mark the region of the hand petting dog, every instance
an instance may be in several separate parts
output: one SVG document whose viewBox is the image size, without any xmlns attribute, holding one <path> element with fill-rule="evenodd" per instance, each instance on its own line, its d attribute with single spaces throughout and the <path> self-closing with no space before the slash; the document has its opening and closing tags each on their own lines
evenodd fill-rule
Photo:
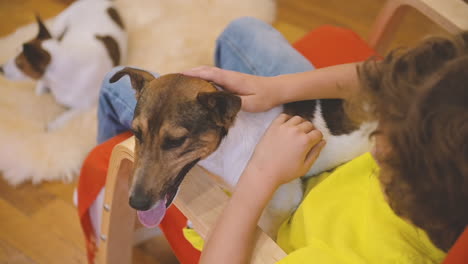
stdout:
<svg viewBox="0 0 468 264">
<path fill-rule="evenodd" d="M 325 142 L 322 138 L 322 133 L 314 127 L 312 123 L 298 116 L 291 116 L 284 114 L 280 114 L 272 123 L 255 149 L 254 153 L 246 169 L 255 172 L 259 187 L 271 183 L 274 190 L 279 186 L 306 174 L 317 158 L 321 150 L 325 146 Z"/>
<path fill-rule="evenodd" d="M 182 74 L 194 77 L 198 77 L 215 83 L 221 86 L 228 91 L 237 95 L 239 95 L 242 101 L 242 110 L 249 112 L 261 112 L 266 111 L 280 104 L 276 99 L 274 95 L 276 95 L 267 88 L 272 86 L 270 78 L 242 73 L 209 66 L 201 66 L 182 72 Z"/>
</svg>

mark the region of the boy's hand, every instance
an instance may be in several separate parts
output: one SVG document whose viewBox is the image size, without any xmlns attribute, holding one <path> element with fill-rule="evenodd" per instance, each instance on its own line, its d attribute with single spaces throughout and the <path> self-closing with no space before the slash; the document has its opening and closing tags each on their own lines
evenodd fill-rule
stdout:
<svg viewBox="0 0 468 264">
<path fill-rule="evenodd" d="M 274 120 L 257 146 L 233 193 L 233 194 L 209 237 L 201 256 L 200 263 L 218 263 L 220 259 L 226 260 L 230 263 L 248 263 L 254 246 L 257 223 L 263 211 L 279 186 L 305 174 L 317 157 L 324 144 L 321 133 L 309 122 L 297 116 L 293 117 L 283 114 Z M 230 240 L 229 246 L 224 242 Z"/>
<path fill-rule="evenodd" d="M 271 82 L 270 78 L 241 73 L 208 66 L 201 66 L 181 73 L 189 76 L 198 77 L 213 82 L 221 86 L 226 90 L 235 94 L 239 95 L 242 101 L 242 110 L 250 112 L 259 112 L 266 111 L 277 105 L 276 99 L 274 97 L 275 94 L 268 89 L 271 85 L 268 83 Z"/>
<path fill-rule="evenodd" d="M 258 144 L 250 161 L 246 169 L 250 172 L 244 175 L 250 175 L 247 181 L 253 184 L 266 185 L 276 188 L 280 185 L 304 175 L 311 167 L 317 158 L 325 143 L 322 139 L 322 133 L 314 127 L 312 123 L 298 116 L 291 117 L 285 114 L 280 114 L 272 123 Z"/>
</svg>

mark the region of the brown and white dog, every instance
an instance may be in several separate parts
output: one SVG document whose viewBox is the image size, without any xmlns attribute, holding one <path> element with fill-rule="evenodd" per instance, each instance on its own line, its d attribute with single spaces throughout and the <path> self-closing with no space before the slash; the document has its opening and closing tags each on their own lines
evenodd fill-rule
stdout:
<svg viewBox="0 0 468 264">
<path fill-rule="evenodd" d="M 127 37 L 122 20 L 110 0 L 79 0 L 74 3 L 56 17 L 50 31 L 47 28 L 38 16 L 36 16 L 39 32 L 35 38 L 23 44 L 21 52 L 2 66 L 0 70 L 7 79 L 14 80 L 26 80 L 30 79 L 37 80 L 36 94 L 40 95 L 48 91 L 52 93 L 56 101 L 69 109 L 47 125 L 48 130 L 54 130 L 61 126 L 80 112 L 93 106 L 97 105 L 100 85 L 105 74 L 115 66 L 122 63 L 126 56 L 127 46 Z"/>
<path fill-rule="evenodd" d="M 322 132 L 327 144 L 306 177 L 335 167 L 369 150 L 370 146 L 369 135 L 376 124 L 365 123 L 358 125 L 349 120 L 343 110 L 343 102 L 339 100 L 315 100 L 286 104 L 262 113 L 251 113 L 240 111 L 241 101 L 238 96 L 219 90 L 212 84 L 203 80 L 178 74 L 170 74 L 157 78 L 145 71 L 127 67 L 114 74 L 109 82 L 115 82 L 124 76 L 128 75 L 136 92 L 137 102 L 132 126 L 136 141 L 134 170 L 129 202 L 137 211 L 141 223 L 149 227 L 156 226 L 161 221 L 166 209 L 172 202 L 187 172 L 197 163 L 211 172 L 220 176 L 232 187 L 236 184 L 253 152 L 256 145 L 273 119 L 283 112 L 293 115 L 299 115 L 310 121 Z M 299 179 L 280 187 L 260 221 L 260 226 L 273 237 L 279 225 L 288 217 L 301 201 L 303 192 L 301 183 Z"/>
</svg>

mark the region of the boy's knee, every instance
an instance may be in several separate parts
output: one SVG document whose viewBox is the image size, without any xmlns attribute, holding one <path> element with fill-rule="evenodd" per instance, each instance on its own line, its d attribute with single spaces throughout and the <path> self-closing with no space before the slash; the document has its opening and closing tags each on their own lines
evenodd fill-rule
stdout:
<svg viewBox="0 0 468 264">
<path fill-rule="evenodd" d="M 230 22 L 221 34 L 217 40 L 222 42 L 225 37 L 236 40 L 241 39 L 248 38 L 252 35 L 258 34 L 259 32 L 272 29 L 270 25 L 256 18 L 252 17 L 240 17 Z"/>
<path fill-rule="evenodd" d="M 115 74 L 117 72 L 124 68 L 124 66 L 118 66 L 113 68 L 104 76 L 100 89 L 99 97 L 101 98 L 107 95 L 110 90 L 112 90 L 113 85 L 114 84 L 110 83 L 110 80 Z"/>
</svg>

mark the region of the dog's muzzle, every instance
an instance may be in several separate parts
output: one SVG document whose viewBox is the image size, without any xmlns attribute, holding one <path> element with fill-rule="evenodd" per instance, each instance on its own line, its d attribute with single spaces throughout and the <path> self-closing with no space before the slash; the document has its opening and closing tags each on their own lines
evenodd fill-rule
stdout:
<svg viewBox="0 0 468 264">
<path fill-rule="evenodd" d="M 138 190 L 130 198 L 130 204 L 132 207 L 137 209 L 137 214 L 140 221 L 145 227 L 151 228 L 159 225 L 165 214 L 167 209 L 172 203 L 177 194 L 181 183 L 188 172 L 200 159 L 196 159 L 183 167 L 176 178 L 171 187 L 167 190 L 165 195 L 163 199 L 159 200 L 153 205 L 151 207 L 151 199 L 145 199 L 145 197 L 139 196 L 139 193 L 144 193 Z"/>
<path fill-rule="evenodd" d="M 4 65 L 0 65 L 0 73 L 3 74 L 4 73 L 3 66 Z"/>
</svg>

